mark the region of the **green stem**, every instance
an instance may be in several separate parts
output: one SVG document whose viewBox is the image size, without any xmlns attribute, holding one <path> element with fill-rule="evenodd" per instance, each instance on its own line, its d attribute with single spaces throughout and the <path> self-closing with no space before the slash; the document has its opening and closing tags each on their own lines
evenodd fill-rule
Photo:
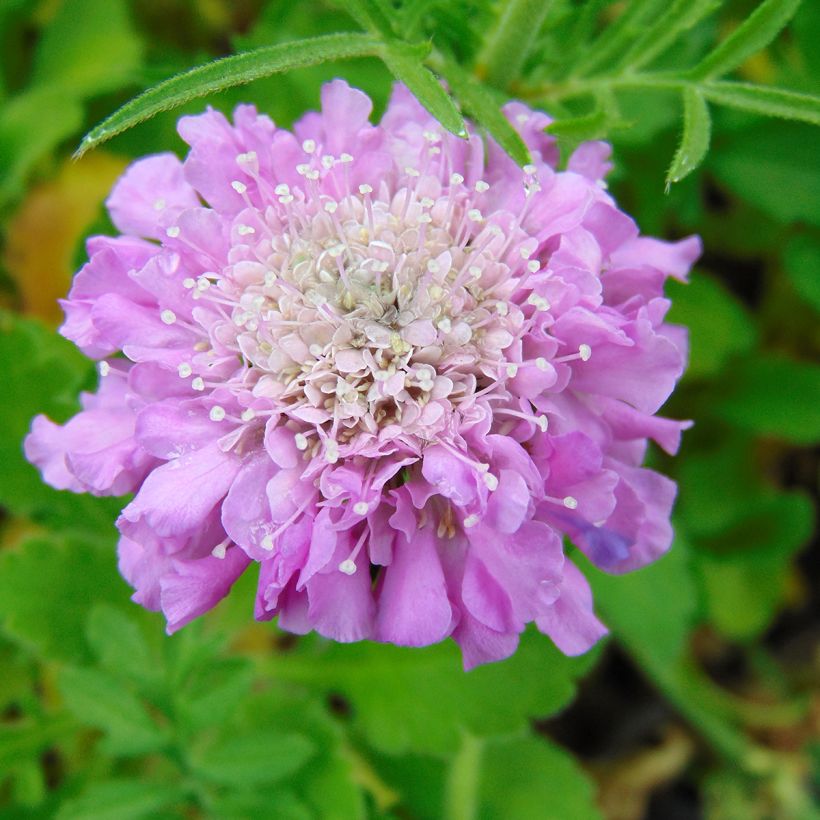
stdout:
<svg viewBox="0 0 820 820">
<path fill-rule="evenodd" d="M 617 89 L 637 89 L 652 88 L 658 90 L 680 90 L 692 86 L 702 87 L 704 83 L 697 83 L 680 74 L 638 73 L 607 77 L 581 78 L 570 79 L 564 82 L 546 84 L 531 88 L 522 87 L 516 89 L 516 93 L 520 98 L 530 100 L 560 100 L 596 94 Z"/>
<path fill-rule="evenodd" d="M 520 74 L 531 47 L 548 13 L 551 3 L 547 0 L 507 0 L 502 6 L 502 10 L 494 30 L 487 39 L 477 64 L 476 73 L 490 84 L 501 89 L 507 89 Z"/>
<path fill-rule="evenodd" d="M 474 820 L 478 816 L 479 800 L 480 771 L 483 748 L 483 741 L 465 732 L 460 748 L 452 760 L 445 786 L 444 807 L 443 816 L 445 820 Z"/>
</svg>

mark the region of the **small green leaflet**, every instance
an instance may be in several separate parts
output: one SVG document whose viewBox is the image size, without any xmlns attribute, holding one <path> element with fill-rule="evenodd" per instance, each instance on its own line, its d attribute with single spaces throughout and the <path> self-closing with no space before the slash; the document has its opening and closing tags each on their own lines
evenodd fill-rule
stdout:
<svg viewBox="0 0 820 820">
<path fill-rule="evenodd" d="M 364 28 L 374 34 L 383 36 L 388 38 L 393 36 L 393 27 L 387 12 L 382 6 L 380 0 L 342 0 L 339 4 L 350 16 Z"/>
<path fill-rule="evenodd" d="M 739 66 L 749 57 L 766 47 L 789 21 L 799 6 L 802 0 L 764 0 L 747 19 L 692 70 L 691 76 L 696 79 L 723 76 Z"/>
<path fill-rule="evenodd" d="M 704 96 L 710 101 L 724 106 L 748 111 L 766 116 L 802 121 L 815 125 L 820 125 L 820 97 L 781 89 L 745 83 L 725 81 L 716 81 L 704 85 L 702 89 Z"/>
<path fill-rule="evenodd" d="M 672 183 L 679 182 L 695 169 L 702 161 L 709 147 L 711 128 L 711 120 L 708 107 L 700 91 L 693 87 L 688 87 L 683 91 L 684 115 L 683 134 L 678 148 L 667 173 L 666 186 L 668 190 Z"/>
<path fill-rule="evenodd" d="M 464 120 L 453 102 L 433 73 L 422 64 L 421 57 L 426 55 L 420 54 L 418 48 L 396 43 L 388 46 L 384 51 L 383 60 L 392 73 L 409 88 L 423 106 L 448 130 L 463 138 L 468 136 Z"/>
<path fill-rule="evenodd" d="M 163 81 L 127 103 L 89 132 L 83 139 L 75 155 L 79 157 L 95 146 L 163 111 L 169 110 L 196 98 L 288 70 L 319 64 L 327 60 L 380 55 L 384 46 L 376 39 L 365 34 L 341 33 L 316 37 L 255 50 L 224 58 L 193 69 Z"/>
</svg>

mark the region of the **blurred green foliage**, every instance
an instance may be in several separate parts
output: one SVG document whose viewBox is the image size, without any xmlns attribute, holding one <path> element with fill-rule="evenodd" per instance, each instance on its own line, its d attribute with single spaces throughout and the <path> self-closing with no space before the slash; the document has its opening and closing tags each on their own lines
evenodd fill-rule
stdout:
<svg viewBox="0 0 820 820">
<path fill-rule="evenodd" d="M 820 90 L 820 6 L 794 0 L 581 1 L 371 0 L 290 3 L 285 0 L 6 0 L 0 4 L 0 231 L 5 247 L 0 272 L 0 379 L 5 391 L 0 456 L 0 813 L 4 817 L 425 818 L 582 819 L 600 817 L 810 818 L 819 781 L 817 547 L 807 550 L 814 528 L 820 434 L 820 169 L 816 95 Z M 690 326 L 691 367 L 665 413 L 696 420 L 679 457 L 649 456 L 678 480 L 677 544 L 667 558 L 631 576 L 612 578 L 589 568 L 600 613 L 614 633 L 609 645 L 579 659 L 564 658 L 543 636 L 527 633 L 513 659 L 465 674 L 450 644 L 415 651 L 371 644 L 333 645 L 314 637 L 297 640 L 251 621 L 253 579 L 243 579 L 217 611 L 169 639 L 159 618 L 133 605 L 115 567 L 113 520 L 120 502 L 50 491 L 23 458 L 19 442 L 38 411 L 62 421 L 76 409 L 77 391 L 94 385 L 91 365 L 41 321 L 21 285 L 21 263 L 8 246 L 72 241 L 69 256 L 82 259 L 82 235 L 66 238 L 50 223 L 33 232 L 19 217 L 41 195 L 60 203 L 60 189 L 49 187 L 87 130 L 144 88 L 215 57 L 362 28 L 373 38 L 372 57 L 318 64 L 209 94 L 206 102 L 227 111 L 238 101 L 254 102 L 284 126 L 318 103 L 320 82 L 341 74 L 384 107 L 394 70 L 457 130 L 460 117 L 429 71 L 445 76 L 458 104 L 514 153 L 519 149 L 498 121 L 497 102 L 515 94 L 554 113 L 563 155 L 581 138 L 605 136 L 615 143 L 614 194 L 647 232 L 673 237 L 697 232 L 707 250 L 689 285 L 671 284 L 672 320 Z M 684 728 L 656 747 L 630 732 L 615 703 L 619 651 L 650 685 L 654 732 Z M 173 129 L 178 115 L 204 106 L 188 85 L 190 101 L 118 135 L 103 150 L 125 158 L 182 146 Z M 607 753 L 589 752 L 584 709 L 596 716 Z M 103 212 L 82 234 L 108 229 Z M 42 270 L 44 282 L 66 271 Z"/>
</svg>

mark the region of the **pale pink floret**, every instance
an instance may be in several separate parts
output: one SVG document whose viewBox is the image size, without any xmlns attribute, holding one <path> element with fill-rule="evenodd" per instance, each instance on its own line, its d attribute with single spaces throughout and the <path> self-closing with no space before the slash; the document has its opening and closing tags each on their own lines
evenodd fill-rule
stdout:
<svg viewBox="0 0 820 820">
<path fill-rule="evenodd" d="M 370 124 L 370 99 L 338 79 L 322 89 L 322 113 L 308 113 L 290 133 L 246 105 L 236 109 L 233 125 L 218 111 L 181 119 L 178 130 L 192 148 L 184 164 L 165 153 L 132 164 L 108 199 L 113 221 L 126 236 L 89 240 L 90 262 L 76 275 L 62 332 L 101 364 L 101 390 L 62 428 L 39 416 L 26 443 L 26 453 L 55 487 L 105 494 L 137 493 L 120 516 L 120 567 L 142 605 L 165 612 L 171 632 L 215 605 L 251 561 L 260 565 L 255 615 L 300 634 L 312 630 L 339 641 L 371 639 L 418 647 L 452 636 L 461 645 L 466 668 L 514 653 L 520 632 L 532 621 L 567 654 L 583 653 L 604 634 L 585 577 L 563 553 L 563 534 L 605 571 L 624 572 L 653 560 L 670 547 L 674 483 L 641 466 L 648 438 L 674 453 L 686 423 L 654 417 L 683 371 L 685 335 L 665 322 L 664 278 L 684 278 L 701 247 L 694 237 L 672 244 L 644 237 L 606 192 L 610 147 L 598 142 L 579 146 L 562 173 L 546 115 L 512 102 L 505 111 L 532 151 L 532 164 L 522 170 L 492 141 L 458 139 L 444 131 L 403 87 L 398 86 L 380 126 Z"/>
</svg>

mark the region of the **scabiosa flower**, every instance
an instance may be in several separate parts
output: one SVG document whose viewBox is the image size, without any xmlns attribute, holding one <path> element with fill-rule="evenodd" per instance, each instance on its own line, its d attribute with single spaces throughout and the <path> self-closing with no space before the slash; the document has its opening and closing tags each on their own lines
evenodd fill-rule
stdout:
<svg viewBox="0 0 820 820">
<path fill-rule="evenodd" d="M 163 611 L 172 632 L 215 605 L 252 562 L 260 573 L 254 614 L 299 634 L 313 630 L 338 641 L 370 639 L 420 647 L 451 636 L 460 644 L 466 667 L 509 656 L 531 621 L 567 654 L 583 653 L 606 632 L 594 614 L 588 582 L 562 549 L 564 534 L 600 568 L 619 573 L 642 566 L 668 549 L 674 484 L 641 465 L 648 438 L 674 453 L 685 423 L 655 417 L 683 370 L 685 334 L 665 322 L 664 278 L 683 278 L 700 249 L 695 237 L 671 244 L 643 237 L 606 192 L 609 146 L 599 142 L 582 144 L 559 173 L 555 142 L 543 132 L 550 118 L 514 102 L 504 110 L 531 150 L 532 164 L 521 169 L 491 140 L 452 137 L 399 85 L 379 126 L 370 125 L 371 102 L 340 79 L 323 88 L 321 113 L 309 113 L 289 133 L 249 106 L 237 107 L 232 125 L 216 111 L 181 119 L 178 130 L 192 149 L 184 162 L 167 153 L 136 161 L 117 184 L 107 204 L 121 237 L 95 237 L 66 302 L 62 333 L 100 363 L 100 389 L 83 399 L 83 410 L 62 428 L 38 416 L 26 441 L 26 453 L 53 486 L 99 494 L 136 493 L 118 520 L 120 567 L 141 605 Z"/>
</svg>

